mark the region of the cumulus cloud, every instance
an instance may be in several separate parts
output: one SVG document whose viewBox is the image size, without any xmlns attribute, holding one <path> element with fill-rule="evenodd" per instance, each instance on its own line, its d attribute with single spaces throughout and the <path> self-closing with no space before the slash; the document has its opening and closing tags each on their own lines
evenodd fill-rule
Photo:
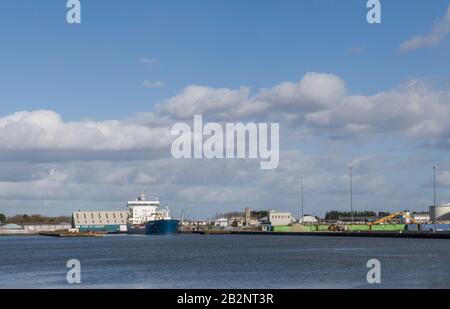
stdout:
<svg viewBox="0 0 450 309">
<path fill-rule="evenodd" d="M 291 82 L 284 82 L 269 89 L 262 89 L 258 95 L 252 100 L 266 105 L 267 109 L 276 110 L 282 110 L 286 109 L 298 112 L 307 112 L 329 107 L 337 103 L 345 96 L 346 92 L 345 82 L 334 74 L 320 73 L 311 72 L 304 75 L 299 82 L 295 83 Z"/>
<path fill-rule="evenodd" d="M 305 175 L 305 187 L 308 197 L 312 194 L 321 195 L 323 200 L 341 195 L 345 198 L 348 192 L 348 180 L 346 166 L 348 162 L 345 156 L 333 155 L 310 156 L 298 150 L 285 152 L 279 169 L 267 173 L 260 170 L 258 164 L 245 160 L 192 160 L 174 160 L 170 158 L 115 162 L 107 161 L 78 161 L 62 163 L 49 162 L 36 164 L 16 163 L 14 168 L 25 172 L 22 178 L 13 180 L 7 176 L 15 174 L 13 170 L 8 170 L 7 165 L 0 165 L 0 172 L 4 178 L 0 180 L 0 198 L 2 206 L 14 204 L 16 200 L 23 200 L 23 206 L 34 200 L 43 202 L 60 201 L 68 202 L 78 200 L 78 205 L 65 208 L 67 212 L 80 208 L 87 209 L 123 209 L 125 201 L 133 197 L 141 191 L 145 191 L 149 197 L 159 196 L 162 203 L 171 205 L 173 213 L 178 214 L 183 207 L 189 214 L 201 217 L 214 215 L 218 211 L 240 210 L 247 206 L 257 209 L 283 209 L 297 211 L 298 199 L 299 174 Z M 384 178 L 378 166 L 378 158 L 364 158 L 365 164 L 355 167 L 355 194 L 362 194 L 376 190 L 378 195 L 383 194 Z M 319 213 L 323 210 L 320 203 L 308 205 L 309 212 Z M 373 166 L 377 173 L 368 174 L 363 172 L 369 164 Z M 59 204 L 54 210 L 64 207 Z M 100 203 L 111 202 L 104 206 Z"/>
<path fill-rule="evenodd" d="M 307 73 L 297 82 L 283 82 L 271 88 L 259 90 L 254 96 L 250 96 L 249 88 L 232 89 L 197 86 L 188 86 L 181 93 L 158 104 L 155 112 L 140 115 L 127 121 L 112 120 L 99 122 L 93 121 L 83 121 L 65 122 L 57 112 L 42 110 L 27 112 L 19 112 L 0 118 L 0 149 L 4 150 L 0 155 L 3 159 L 9 151 L 34 150 L 36 157 L 42 151 L 71 151 L 88 152 L 107 151 L 111 152 L 149 150 L 167 150 L 173 138 L 170 134 L 171 125 L 180 119 L 192 119 L 194 114 L 202 114 L 206 117 L 231 121 L 260 120 L 265 121 L 269 118 L 283 124 L 294 123 L 311 135 L 322 134 L 334 137 L 347 138 L 379 133 L 399 133 L 437 145 L 445 145 L 450 135 L 450 126 L 447 120 L 450 115 L 450 94 L 448 90 L 436 90 L 420 80 L 412 80 L 392 89 L 371 95 L 349 95 L 346 90 L 345 82 L 334 74 Z M 292 128 L 285 140 L 300 133 Z"/>
<path fill-rule="evenodd" d="M 335 104 L 344 96 L 346 91 L 344 81 L 332 74 L 311 72 L 304 75 L 299 82 L 284 82 L 269 89 L 262 89 L 254 96 L 250 96 L 250 88 L 244 87 L 239 89 L 215 88 L 200 86 L 188 86 L 181 93 L 158 104 L 156 110 L 158 114 L 167 115 L 179 119 L 191 118 L 195 114 L 203 114 L 207 117 L 227 120 L 251 118 L 258 116 L 265 116 L 271 112 L 298 112 L 314 111 Z"/>
<path fill-rule="evenodd" d="M 64 122 L 59 114 L 53 111 L 45 110 L 39 110 L 31 112 L 22 111 L 0 118 L 0 149 L 7 150 L 65 150 L 88 151 L 116 151 L 138 149 L 157 149 L 168 146 L 171 141 L 169 128 L 159 127 L 149 127 L 136 124 L 132 122 L 114 120 L 98 122 L 92 121 Z"/>
<path fill-rule="evenodd" d="M 450 5 L 447 9 L 446 13 L 434 26 L 430 33 L 423 35 L 418 35 L 411 38 L 401 44 L 400 49 L 403 52 L 405 52 L 425 47 L 432 47 L 437 45 L 441 43 L 450 33 Z"/>
<path fill-rule="evenodd" d="M 267 120 L 274 120 L 284 125 L 295 124 L 297 129 L 291 127 L 287 139 L 306 130 L 309 135 L 323 134 L 332 137 L 349 138 L 373 134 L 398 133 L 411 138 L 426 140 L 441 145 L 447 141 L 450 134 L 450 125 L 448 121 L 450 114 L 450 90 L 437 90 L 420 80 L 411 80 L 391 89 L 370 95 L 348 94 L 344 80 L 333 74 L 327 73 L 307 73 L 297 82 L 283 82 L 271 88 L 261 89 L 252 96 L 248 87 L 236 89 L 216 88 L 201 86 L 188 86 L 178 94 L 157 104 L 154 112 L 139 115 L 131 120 L 87 121 L 79 121 L 65 122 L 57 112 L 43 110 L 18 112 L 0 118 L 0 148 L 5 151 L 36 150 L 106 151 L 147 150 L 167 150 L 173 138 L 170 134 L 170 127 L 178 120 L 191 120 L 195 114 L 201 114 L 206 118 L 215 118 L 226 121 Z"/>
<path fill-rule="evenodd" d="M 438 146 L 447 145 L 450 137 L 450 94 L 448 90 L 438 90 L 419 80 L 412 80 L 393 88 L 370 95 L 349 94 L 344 80 L 331 73 L 308 73 L 295 82 L 283 82 L 270 88 L 256 90 L 253 95 L 247 87 L 232 89 L 201 86 L 188 86 L 178 94 L 159 103 L 154 110 L 127 120 L 87 121 L 65 121 L 57 112 L 45 110 L 24 111 L 0 117 L 0 210 L 9 207 L 24 207 L 16 201 L 30 201 L 22 205 L 35 205 L 36 199 L 50 207 L 59 208 L 53 201 L 66 200 L 69 214 L 73 207 L 98 210 L 97 201 L 103 209 L 123 209 L 123 201 L 132 198 L 141 191 L 146 191 L 151 196 L 157 195 L 177 212 L 184 208 L 199 217 L 214 215 L 216 211 L 238 210 L 244 208 L 298 210 L 299 176 L 305 175 L 306 202 L 310 213 L 322 214 L 324 210 L 341 208 L 348 204 L 348 165 L 355 165 L 355 203 L 359 208 L 392 209 L 401 207 L 405 196 L 391 191 L 385 165 L 388 159 L 359 150 L 356 156 L 352 151 L 342 152 L 342 148 L 350 147 L 355 140 L 350 137 L 361 137 L 360 142 L 370 144 L 368 136 L 389 134 L 403 140 L 411 140 L 413 145 L 426 142 Z M 199 112 L 205 119 L 213 118 L 225 121 L 275 121 L 281 124 L 280 168 L 272 171 L 261 171 L 258 162 L 251 160 L 174 160 L 170 154 L 170 145 L 173 138 L 170 134 L 171 125 L 180 120 L 190 120 Z M 81 200 L 80 206 L 73 205 L 72 200 Z M 348 139 L 343 142 L 335 138 Z M 363 195 L 371 198 L 359 199 Z"/>
<path fill-rule="evenodd" d="M 440 138 L 450 133 L 450 129 L 447 120 L 450 115 L 450 95 L 449 91 L 436 90 L 419 80 L 412 80 L 393 89 L 368 96 L 356 95 L 346 96 L 331 108 L 304 115 L 306 124 L 316 129 L 336 136 L 349 137 L 373 133 L 401 133 L 414 138 Z"/>
<path fill-rule="evenodd" d="M 147 80 L 146 79 L 143 83 L 143 87 L 150 89 L 160 88 L 164 88 L 165 87 L 165 83 L 161 81 L 154 81 L 154 82 Z"/>
<path fill-rule="evenodd" d="M 312 134 L 325 134 L 334 138 L 348 138 L 361 137 L 372 134 L 399 133 L 412 138 L 436 139 L 436 143 L 445 141 L 446 136 L 450 136 L 450 126 L 447 120 L 450 115 L 450 91 L 435 89 L 421 80 L 410 80 L 394 88 L 370 95 L 348 94 L 345 82 L 333 73 L 306 73 L 298 82 L 283 82 L 271 88 L 258 90 L 252 97 L 248 88 L 232 89 L 223 88 L 219 89 L 201 86 L 188 86 L 181 93 L 158 104 L 155 115 L 177 119 L 192 119 L 194 114 L 201 114 L 205 117 L 229 121 L 244 121 L 249 119 L 266 121 L 270 120 L 300 127 Z"/>
<path fill-rule="evenodd" d="M 242 104 L 249 98 L 249 88 L 243 88 L 236 90 L 232 90 L 224 88 L 216 89 L 209 87 L 192 85 L 185 88 L 181 93 L 158 104 L 157 111 L 162 114 L 167 114 L 175 118 L 183 119 L 190 118 L 195 114 L 202 114 L 215 115 L 224 118 L 232 117 L 236 113 L 236 109 Z"/>
</svg>

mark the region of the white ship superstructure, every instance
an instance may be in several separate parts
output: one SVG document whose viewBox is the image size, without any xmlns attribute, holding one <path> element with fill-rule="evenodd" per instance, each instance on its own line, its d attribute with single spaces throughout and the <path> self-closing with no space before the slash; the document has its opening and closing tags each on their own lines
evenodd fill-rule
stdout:
<svg viewBox="0 0 450 309">
<path fill-rule="evenodd" d="M 127 205 L 128 213 L 128 223 L 131 225 L 140 225 L 144 224 L 149 221 L 160 220 L 171 220 L 168 208 L 160 210 L 159 211 L 160 203 L 157 197 L 154 201 L 146 200 L 145 194 L 141 194 L 137 199 L 132 201 L 128 201 Z"/>
</svg>

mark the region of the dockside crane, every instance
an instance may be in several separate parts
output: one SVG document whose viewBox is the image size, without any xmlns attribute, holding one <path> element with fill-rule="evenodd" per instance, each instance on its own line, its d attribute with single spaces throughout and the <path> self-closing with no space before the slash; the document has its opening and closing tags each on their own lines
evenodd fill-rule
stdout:
<svg viewBox="0 0 450 309">
<path fill-rule="evenodd" d="M 411 220 L 412 223 L 417 223 L 417 221 L 406 212 L 397 212 L 395 213 L 380 219 L 373 222 L 367 223 L 370 225 L 374 225 L 381 224 L 387 221 L 395 218 L 401 216 L 405 217 Z"/>
</svg>

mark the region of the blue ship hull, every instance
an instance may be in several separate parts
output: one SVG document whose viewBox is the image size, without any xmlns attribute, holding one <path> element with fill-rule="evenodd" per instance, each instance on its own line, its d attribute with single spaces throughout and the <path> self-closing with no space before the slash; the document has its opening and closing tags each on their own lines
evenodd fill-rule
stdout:
<svg viewBox="0 0 450 309">
<path fill-rule="evenodd" d="M 156 220 L 147 222 L 142 226 L 128 226 L 128 234 L 156 235 L 164 235 L 179 234 L 179 220 Z"/>
</svg>

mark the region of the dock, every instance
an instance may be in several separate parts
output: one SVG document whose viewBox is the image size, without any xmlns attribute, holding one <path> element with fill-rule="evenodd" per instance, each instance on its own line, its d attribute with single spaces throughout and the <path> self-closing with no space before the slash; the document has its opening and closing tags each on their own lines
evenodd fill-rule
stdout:
<svg viewBox="0 0 450 309">
<path fill-rule="evenodd" d="M 37 235 L 43 236 L 58 237 L 103 237 L 104 235 L 104 233 L 82 233 L 84 232 L 79 233 L 59 232 L 41 232 Z"/>
<path fill-rule="evenodd" d="M 389 238 L 415 238 L 438 239 L 450 239 L 450 232 L 406 231 L 348 231 L 336 232 L 332 231 L 302 232 L 278 232 L 256 231 L 224 231 L 213 230 L 209 231 L 203 231 L 199 234 L 206 235 L 249 235 L 294 236 L 311 236 L 334 237 L 366 237 Z"/>
</svg>

